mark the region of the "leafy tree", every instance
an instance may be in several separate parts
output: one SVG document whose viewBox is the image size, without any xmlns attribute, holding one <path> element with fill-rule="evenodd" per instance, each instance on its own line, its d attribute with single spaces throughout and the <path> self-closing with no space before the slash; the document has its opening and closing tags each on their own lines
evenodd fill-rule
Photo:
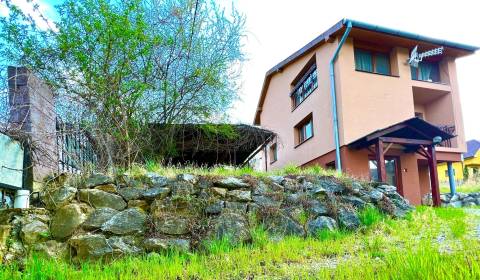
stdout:
<svg viewBox="0 0 480 280">
<path fill-rule="evenodd" d="M 56 8 L 58 19 L 51 22 L 44 18 L 47 28 L 40 28 L 38 22 L 8 1 L 9 15 L 0 19 L 0 51 L 4 65 L 13 64 L 25 66 L 51 86 L 57 96 L 57 112 L 65 121 L 81 123 L 84 128 L 95 133 L 101 164 L 105 166 L 113 164 L 130 165 L 150 145 L 149 133 L 149 123 L 163 123 L 167 128 L 161 140 L 165 143 L 171 142 L 172 128 L 185 123 L 201 123 L 224 119 L 228 108 L 237 97 L 237 79 L 243 56 L 240 43 L 244 32 L 244 18 L 232 7 L 231 15 L 226 15 L 223 9 L 214 1 L 202 0 L 128 0 L 124 1 L 94 0 L 67 0 Z"/>
</svg>

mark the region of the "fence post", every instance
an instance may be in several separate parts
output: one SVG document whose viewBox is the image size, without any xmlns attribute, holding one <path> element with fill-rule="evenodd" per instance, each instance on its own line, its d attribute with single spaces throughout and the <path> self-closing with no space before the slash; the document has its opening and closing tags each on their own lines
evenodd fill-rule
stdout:
<svg viewBox="0 0 480 280">
<path fill-rule="evenodd" d="M 8 66 L 9 101 L 10 110 L 9 123 L 10 129 L 16 130 L 28 136 L 30 141 L 30 147 L 27 147 L 25 154 L 31 154 L 31 166 L 32 186 L 26 186 L 35 191 L 41 187 L 41 182 L 44 177 L 57 171 L 58 167 L 58 154 L 56 142 L 56 117 L 54 105 L 54 95 L 50 88 L 41 80 L 24 67 L 18 67 Z"/>
</svg>

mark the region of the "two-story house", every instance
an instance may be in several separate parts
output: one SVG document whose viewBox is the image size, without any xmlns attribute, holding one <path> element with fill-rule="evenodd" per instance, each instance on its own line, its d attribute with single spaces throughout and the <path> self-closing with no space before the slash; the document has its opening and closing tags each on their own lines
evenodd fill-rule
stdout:
<svg viewBox="0 0 480 280">
<path fill-rule="evenodd" d="M 350 20 L 344 19 L 269 70 L 266 74 L 253 124 L 275 131 L 279 135 L 264 148 L 265 169 L 270 170 L 290 164 L 301 166 L 318 165 L 328 168 L 336 168 L 357 177 L 382 181 L 396 186 L 398 191 L 414 204 L 419 204 L 425 194 L 432 192 L 434 203 L 439 205 L 437 162 L 461 162 L 461 154 L 466 151 L 461 107 L 454 59 L 474 53 L 479 48 Z"/>
</svg>

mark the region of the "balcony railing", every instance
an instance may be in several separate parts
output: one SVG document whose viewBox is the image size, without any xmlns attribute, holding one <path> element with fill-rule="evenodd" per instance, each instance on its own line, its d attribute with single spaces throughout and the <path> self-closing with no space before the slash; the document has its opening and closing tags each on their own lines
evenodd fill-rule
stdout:
<svg viewBox="0 0 480 280">
<path fill-rule="evenodd" d="M 444 125 L 442 126 L 438 126 L 438 128 L 447 133 L 454 135 L 455 133 L 455 126 L 453 125 Z M 442 141 L 438 146 L 445 147 L 451 148 L 452 146 L 451 139 L 447 139 L 449 140 Z"/>
</svg>

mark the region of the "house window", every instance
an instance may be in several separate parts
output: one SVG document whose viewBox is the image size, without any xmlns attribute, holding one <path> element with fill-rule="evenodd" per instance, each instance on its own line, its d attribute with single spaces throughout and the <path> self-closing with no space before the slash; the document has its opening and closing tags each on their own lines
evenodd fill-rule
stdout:
<svg viewBox="0 0 480 280">
<path fill-rule="evenodd" d="M 298 124 L 295 127 L 296 133 L 296 144 L 299 145 L 304 142 L 313 137 L 313 125 L 312 114 L 308 116 Z"/>
<path fill-rule="evenodd" d="M 269 150 L 270 163 L 272 163 L 276 161 L 277 161 L 278 157 L 277 150 L 277 143 L 274 143 L 270 145 Z"/>
<path fill-rule="evenodd" d="M 295 82 L 291 95 L 292 100 L 293 108 L 295 108 L 304 100 L 318 87 L 317 72 L 316 64 L 314 62 L 313 65 L 309 66 L 308 70 L 303 74 L 298 82 Z"/>
<path fill-rule="evenodd" d="M 385 159 L 385 163 L 386 183 L 393 186 L 398 186 L 398 159 L 394 158 L 388 158 L 390 159 Z M 369 160 L 370 178 L 370 179 L 374 181 L 378 181 L 378 169 L 377 160 L 371 159 Z"/>
<path fill-rule="evenodd" d="M 412 80 L 426 81 L 433 82 L 440 82 L 440 75 L 439 66 L 438 62 L 423 61 L 418 64 L 418 67 L 410 67 L 411 69 L 411 76 Z"/>
<path fill-rule="evenodd" d="M 330 161 L 332 162 L 327 163 L 325 166 L 326 169 L 329 170 L 334 170 L 336 169 L 336 165 L 335 161 Z"/>
<path fill-rule="evenodd" d="M 354 52 L 355 60 L 355 70 L 362 71 L 387 75 L 390 75 L 390 57 L 388 53 L 378 52 L 367 50 L 355 48 Z"/>
<path fill-rule="evenodd" d="M 448 169 L 446 170 L 445 171 L 445 177 L 449 177 L 448 173 Z M 454 168 L 453 167 L 453 172 L 454 178 L 456 175 L 456 173 Z"/>
</svg>

